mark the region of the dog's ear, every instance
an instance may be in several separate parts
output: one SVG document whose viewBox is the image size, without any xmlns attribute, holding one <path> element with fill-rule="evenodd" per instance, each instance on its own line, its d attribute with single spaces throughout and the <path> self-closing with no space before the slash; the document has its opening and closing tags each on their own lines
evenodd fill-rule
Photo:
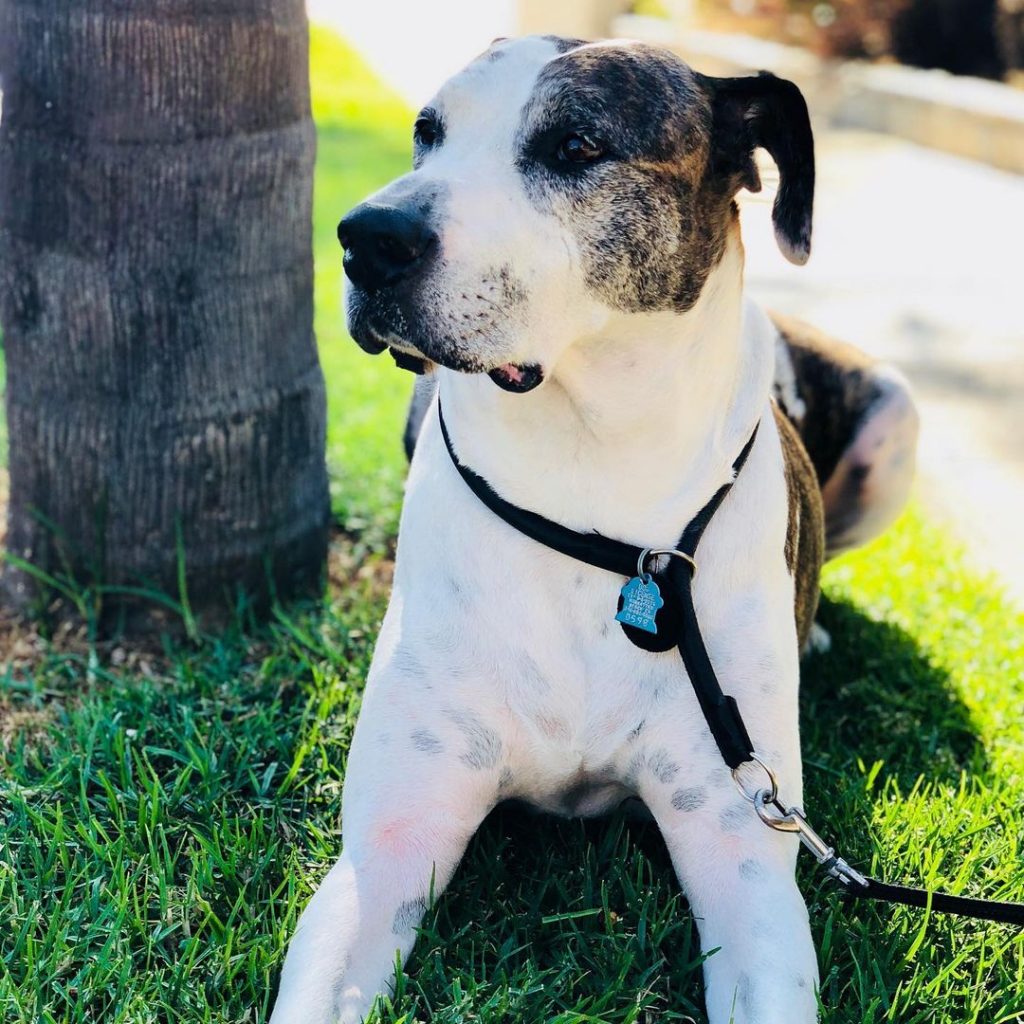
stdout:
<svg viewBox="0 0 1024 1024">
<path fill-rule="evenodd" d="M 705 78 L 711 93 L 714 122 L 712 140 L 712 167 L 715 173 L 731 177 L 737 190 L 744 186 L 753 191 L 760 191 L 761 184 L 753 157 L 754 148 L 763 147 L 771 156 L 779 169 L 780 181 L 772 212 L 776 240 L 783 254 L 794 264 L 803 265 L 809 258 L 815 174 L 813 138 L 806 102 L 796 85 L 766 71 L 755 76 L 728 78 Z"/>
</svg>

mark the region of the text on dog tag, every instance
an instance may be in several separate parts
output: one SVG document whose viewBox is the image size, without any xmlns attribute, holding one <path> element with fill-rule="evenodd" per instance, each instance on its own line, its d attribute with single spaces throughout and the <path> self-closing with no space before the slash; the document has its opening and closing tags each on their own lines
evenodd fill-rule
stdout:
<svg viewBox="0 0 1024 1024">
<path fill-rule="evenodd" d="M 615 617 L 616 621 L 652 634 L 657 634 L 656 614 L 665 604 L 659 588 L 649 573 L 641 577 L 634 577 L 627 582 L 621 591 L 622 606 Z"/>
</svg>

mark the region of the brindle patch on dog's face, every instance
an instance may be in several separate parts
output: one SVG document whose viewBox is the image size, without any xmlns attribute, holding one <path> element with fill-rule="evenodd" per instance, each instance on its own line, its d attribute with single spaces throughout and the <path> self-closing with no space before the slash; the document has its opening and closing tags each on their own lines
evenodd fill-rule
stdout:
<svg viewBox="0 0 1024 1024">
<path fill-rule="evenodd" d="M 517 164 L 535 208 L 556 217 L 576 243 L 587 287 L 610 307 L 629 312 L 671 309 L 683 313 L 694 305 L 708 276 L 723 252 L 727 232 L 736 215 L 728 183 L 708 173 L 713 110 L 707 93 L 693 70 L 669 53 L 640 44 L 598 44 L 575 49 L 545 66 L 523 115 Z M 592 162 L 573 164 L 559 158 L 559 142 L 574 133 L 595 142 L 604 154 Z"/>
<path fill-rule="evenodd" d="M 745 181 L 751 143 L 738 163 L 722 162 L 715 126 L 715 80 L 701 77 L 671 53 L 644 44 L 618 41 L 590 45 L 551 36 L 499 41 L 443 86 L 418 119 L 414 170 L 371 197 L 374 202 L 425 215 L 438 240 L 435 252 L 419 274 L 371 294 L 349 289 L 349 330 L 370 351 L 387 345 L 459 370 L 478 371 L 531 364 L 549 371 L 572 343 L 599 332 L 615 312 L 689 311 L 720 259 L 737 216 L 733 196 Z M 585 159 L 567 156 L 567 146 L 586 149 Z"/>
</svg>

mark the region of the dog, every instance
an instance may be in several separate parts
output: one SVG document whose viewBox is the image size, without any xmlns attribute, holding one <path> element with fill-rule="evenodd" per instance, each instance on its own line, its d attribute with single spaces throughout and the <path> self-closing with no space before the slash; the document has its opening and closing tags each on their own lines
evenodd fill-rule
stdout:
<svg viewBox="0 0 1024 1024">
<path fill-rule="evenodd" d="M 896 372 L 782 317 L 774 320 L 745 297 L 736 193 L 760 187 L 753 150 L 765 147 L 781 172 L 772 218 L 779 246 L 797 264 L 809 256 L 814 179 L 813 143 L 806 107 L 796 86 L 769 75 L 719 80 L 699 74 L 669 52 L 636 42 L 532 37 L 498 41 L 446 84 L 415 121 L 414 167 L 341 220 L 349 331 L 361 348 L 430 374 L 414 404 L 406 441 L 414 448 L 398 541 L 393 593 L 379 636 L 348 761 L 342 805 L 343 849 L 300 918 L 282 973 L 272 1024 L 358 1024 L 392 984 L 395 956 L 407 957 L 428 902 L 445 888 L 479 823 L 498 802 L 514 798 L 556 815 L 596 816 L 638 797 L 657 823 L 699 928 L 710 1024 L 807 1024 L 817 1017 L 817 966 L 805 904 L 794 880 L 797 837 L 767 828 L 738 790 L 710 735 L 678 655 L 638 650 L 614 622 L 621 579 L 528 539 L 486 508 L 462 479 L 441 435 L 438 399 L 458 458 L 506 500 L 572 529 L 654 548 L 674 548 L 687 522 L 732 475 L 731 465 L 759 423 L 749 459 L 703 536 L 692 590 L 700 629 L 723 689 L 739 702 L 759 755 L 776 771 L 785 801 L 802 802 L 798 712 L 799 655 L 810 636 L 822 557 L 861 543 L 887 525 L 903 505 L 913 470 L 917 419 L 907 386 Z"/>
</svg>

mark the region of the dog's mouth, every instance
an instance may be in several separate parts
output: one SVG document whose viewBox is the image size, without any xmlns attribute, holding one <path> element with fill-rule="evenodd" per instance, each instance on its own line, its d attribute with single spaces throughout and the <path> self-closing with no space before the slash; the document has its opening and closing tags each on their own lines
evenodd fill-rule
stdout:
<svg viewBox="0 0 1024 1024">
<path fill-rule="evenodd" d="M 522 394 L 533 390 L 543 382 L 544 376 L 541 367 L 535 364 L 519 364 L 507 363 L 486 372 L 492 381 L 502 389 L 512 393 Z M 398 367 L 421 375 L 432 370 L 433 362 L 417 354 L 412 354 L 392 346 L 388 346 L 389 351 Z M 451 367 L 462 372 L 478 372 L 459 367 Z"/>
<path fill-rule="evenodd" d="M 525 393 L 531 391 L 542 383 L 544 376 L 542 368 L 536 364 L 523 364 L 505 363 L 488 371 L 488 375 L 501 389 L 514 393 Z"/>
<path fill-rule="evenodd" d="M 379 296 L 370 296 L 355 288 L 350 294 L 348 324 L 350 333 L 362 349 L 370 354 L 378 354 L 387 350 L 400 368 L 418 374 L 432 371 L 434 363 L 462 373 L 486 373 L 497 386 L 510 393 L 522 394 L 533 390 L 544 381 L 543 367 L 535 363 L 521 363 L 507 362 L 490 368 L 477 357 L 461 353 L 441 338 L 408 337 L 408 320 L 396 303 L 381 303 Z"/>
<path fill-rule="evenodd" d="M 421 355 L 410 353 L 389 344 L 388 350 L 398 368 L 409 371 L 417 375 L 423 375 L 433 370 L 433 363 Z"/>
<path fill-rule="evenodd" d="M 544 381 L 543 369 L 538 364 L 526 364 L 506 363 L 486 371 L 492 381 L 503 390 L 511 393 L 522 394 L 532 391 Z M 459 372 L 472 373 L 480 373 L 480 369 L 460 363 L 430 359 L 417 350 L 411 351 L 388 343 L 379 348 L 363 345 L 364 349 L 374 354 L 386 348 L 399 368 L 421 375 L 431 371 L 435 362 Z"/>
<path fill-rule="evenodd" d="M 497 386 L 508 392 L 522 394 L 533 390 L 543 382 L 544 376 L 542 368 L 536 364 L 522 364 L 506 363 L 487 371 L 488 375 Z M 420 375 L 430 371 L 434 362 L 418 353 L 412 353 L 388 344 L 388 350 L 398 367 Z M 461 365 L 448 367 L 461 372 L 480 372 Z M 448 365 L 442 361 L 441 365 Z"/>
</svg>

